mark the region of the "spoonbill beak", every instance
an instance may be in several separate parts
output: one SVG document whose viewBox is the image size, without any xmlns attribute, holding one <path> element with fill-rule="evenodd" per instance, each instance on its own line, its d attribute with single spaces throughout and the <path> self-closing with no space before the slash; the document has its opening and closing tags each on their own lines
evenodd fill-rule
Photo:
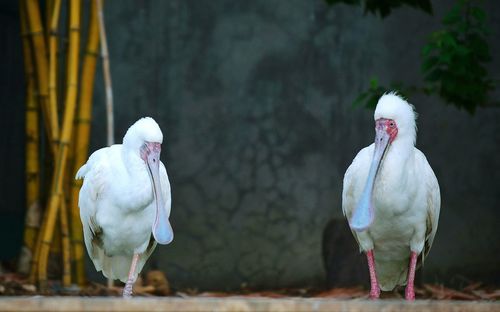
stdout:
<svg viewBox="0 0 500 312">
<path fill-rule="evenodd" d="M 372 195 L 375 181 L 385 153 L 387 148 L 395 137 L 396 134 L 392 133 L 387 128 L 388 123 L 394 126 L 394 121 L 385 119 L 380 119 L 376 121 L 375 133 L 375 145 L 374 152 L 367 179 L 362 195 L 354 211 L 350 223 L 350 228 L 358 232 L 366 230 L 372 223 L 374 219 L 374 207 Z"/>
<path fill-rule="evenodd" d="M 167 211 L 161 190 L 161 187 L 159 174 L 159 170 L 161 147 L 161 143 L 156 143 L 146 142 L 144 148 L 146 151 L 146 162 L 152 183 L 156 209 L 156 214 L 152 229 L 154 239 L 160 244 L 169 244 L 173 239 L 173 232 L 168 218 Z"/>
</svg>

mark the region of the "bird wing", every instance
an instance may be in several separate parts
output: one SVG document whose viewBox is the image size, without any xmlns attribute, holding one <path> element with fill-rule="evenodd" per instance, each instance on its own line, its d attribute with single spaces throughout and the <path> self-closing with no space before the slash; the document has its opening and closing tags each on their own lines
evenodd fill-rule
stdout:
<svg viewBox="0 0 500 312">
<path fill-rule="evenodd" d="M 426 228 L 424 248 L 422 251 L 422 263 L 430 250 L 437 230 L 441 204 L 440 191 L 438 181 L 434 173 L 425 156 L 422 152 L 418 151 L 417 155 L 420 164 L 420 168 L 423 168 L 422 173 L 425 182 L 424 186 L 425 188 L 425 192 L 427 209 Z"/>
<path fill-rule="evenodd" d="M 356 157 L 348 168 L 345 173 L 343 181 L 342 202 L 342 208 L 343 214 L 348 220 L 351 216 L 355 206 L 354 189 L 355 180 L 356 176 L 352 171 L 356 171 Z"/>
<path fill-rule="evenodd" d="M 79 197 L 80 217 L 82 221 L 85 243 L 90 256 L 95 259 L 98 255 L 98 249 L 102 249 L 102 228 L 97 224 L 96 217 L 98 206 L 98 202 L 106 188 L 106 176 L 108 176 L 109 168 L 108 153 L 110 148 L 102 148 L 91 155 L 88 160 L 78 171 L 76 175 L 76 179 L 84 178 L 84 182 L 80 190 Z"/>
</svg>

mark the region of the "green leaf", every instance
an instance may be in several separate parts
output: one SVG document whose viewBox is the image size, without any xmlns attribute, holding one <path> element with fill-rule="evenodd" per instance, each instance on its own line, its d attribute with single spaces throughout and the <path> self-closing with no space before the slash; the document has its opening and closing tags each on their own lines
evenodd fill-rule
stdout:
<svg viewBox="0 0 500 312">
<path fill-rule="evenodd" d="M 422 49 L 422 56 L 426 57 L 430 55 L 431 52 L 435 49 L 435 45 L 432 43 L 427 43 Z"/>
<path fill-rule="evenodd" d="M 442 29 L 434 32 L 429 36 L 427 44 L 422 49 L 422 60 L 421 71 L 424 76 L 425 85 L 424 92 L 437 93 L 447 102 L 473 113 L 476 107 L 484 105 L 489 98 L 489 93 L 492 89 L 493 82 L 486 69 L 486 63 L 492 60 L 486 35 L 491 31 L 485 26 L 486 14 L 482 8 L 472 5 L 474 0 L 459 0 L 445 16 L 442 21 L 443 25 Z"/>
<path fill-rule="evenodd" d="M 439 62 L 439 58 L 437 57 L 428 57 L 430 58 L 426 58 L 422 63 L 422 64 L 421 68 L 424 73 L 427 72 L 435 67 Z"/>
<path fill-rule="evenodd" d="M 482 22 L 484 22 L 486 18 L 486 15 L 484 11 L 478 7 L 473 7 L 470 9 L 470 13 L 477 21 Z"/>
</svg>

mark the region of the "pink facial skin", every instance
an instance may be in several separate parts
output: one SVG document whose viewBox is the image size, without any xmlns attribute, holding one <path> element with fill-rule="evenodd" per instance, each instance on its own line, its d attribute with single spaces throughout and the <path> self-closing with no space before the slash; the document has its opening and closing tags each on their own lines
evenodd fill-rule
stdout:
<svg viewBox="0 0 500 312">
<path fill-rule="evenodd" d="M 392 143 L 397 136 L 398 132 L 398 128 L 396 122 L 392 119 L 381 118 L 376 120 L 376 125 L 375 129 L 381 130 L 385 130 L 389 136 L 390 138 L 388 143 Z"/>
</svg>

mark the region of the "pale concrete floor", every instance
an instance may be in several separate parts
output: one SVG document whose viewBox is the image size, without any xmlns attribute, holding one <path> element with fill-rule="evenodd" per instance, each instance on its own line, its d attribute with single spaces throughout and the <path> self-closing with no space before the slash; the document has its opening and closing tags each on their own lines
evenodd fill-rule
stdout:
<svg viewBox="0 0 500 312">
<path fill-rule="evenodd" d="M 171 311 L 225 311 L 229 312 L 266 311 L 343 311 L 347 312 L 362 311 L 375 311 L 394 312 L 405 311 L 426 312 L 439 311 L 443 312 L 450 311 L 457 312 L 500 311 L 500 302 L 492 302 L 419 300 L 409 303 L 402 300 L 385 300 L 371 301 L 358 299 L 354 300 L 323 299 L 311 298 L 282 298 L 278 299 L 237 297 L 215 298 L 206 298 L 194 297 L 182 298 L 164 297 L 146 298 L 142 297 L 125 300 L 120 298 L 91 297 L 46 297 L 37 296 L 33 297 L 6 297 L 0 298 L 0 311 L 69 311 L 73 312 L 82 311 Z"/>
</svg>

